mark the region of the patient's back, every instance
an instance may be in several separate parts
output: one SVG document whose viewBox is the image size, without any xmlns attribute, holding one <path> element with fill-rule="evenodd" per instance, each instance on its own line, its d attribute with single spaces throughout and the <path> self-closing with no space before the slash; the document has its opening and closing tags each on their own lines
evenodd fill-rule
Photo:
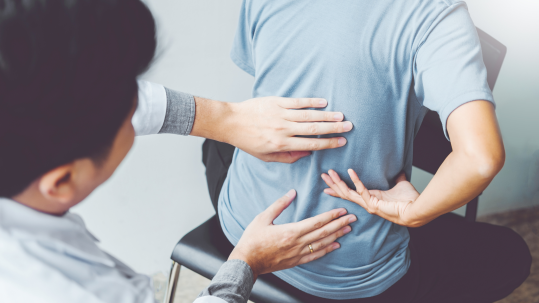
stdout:
<svg viewBox="0 0 539 303">
<path fill-rule="evenodd" d="M 253 218 L 290 189 L 297 189 L 297 199 L 274 223 L 294 222 L 343 206 L 359 220 L 352 224 L 352 232 L 340 240 L 342 248 L 319 260 L 291 269 L 275 273 L 282 279 L 304 291 L 324 298 L 345 299 L 374 296 L 386 290 L 406 273 L 410 263 L 407 229 L 370 214 L 353 203 L 326 195 L 322 190 L 327 187 L 320 177 L 321 173 L 333 168 L 348 182 L 346 170 L 353 167 L 368 189 L 385 189 L 392 188 L 394 178 L 403 170 L 409 178 L 411 172 L 413 139 L 428 108 L 438 111 L 444 123 L 451 111 L 465 102 L 480 99 L 491 100 L 477 35 L 463 2 L 434 0 L 430 1 L 296 0 L 245 0 L 242 8 L 239 26 L 231 56 L 237 65 L 256 78 L 252 96 L 317 97 L 327 98 L 329 104 L 326 110 L 343 112 L 346 119 L 354 124 L 353 130 L 345 135 L 349 143 L 343 148 L 315 152 L 293 164 L 265 163 L 237 149 L 222 191 L 219 202 L 219 212 L 224 232 L 232 243 L 236 244 L 243 231 Z"/>
</svg>

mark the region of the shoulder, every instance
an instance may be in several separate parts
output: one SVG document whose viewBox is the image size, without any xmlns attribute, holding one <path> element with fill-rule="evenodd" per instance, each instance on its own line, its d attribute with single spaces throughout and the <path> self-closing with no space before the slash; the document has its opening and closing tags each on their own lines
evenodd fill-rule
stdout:
<svg viewBox="0 0 539 303">
<path fill-rule="evenodd" d="M 39 303 L 44 302 L 66 303 L 71 302 L 98 303 L 102 302 L 90 294 L 53 268 L 42 262 L 26 252 L 23 246 L 18 240 L 12 237 L 4 229 L 0 228 L 0 302 L 20 303 L 33 302 Z"/>
</svg>

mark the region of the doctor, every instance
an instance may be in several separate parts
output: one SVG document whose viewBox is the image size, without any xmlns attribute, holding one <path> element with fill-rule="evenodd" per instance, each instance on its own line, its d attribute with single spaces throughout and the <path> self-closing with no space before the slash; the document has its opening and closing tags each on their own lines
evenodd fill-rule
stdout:
<svg viewBox="0 0 539 303">
<path fill-rule="evenodd" d="M 291 110 L 307 107 L 323 108 L 328 101 L 315 98 L 305 99 L 263 98 L 232 104 L 195 97 L 136 79 L 146 69 L 153 58 L 156 44 L 154 20 L 146 7 L 138 0 L 0 0 L 0 302 L 154 302 L 149 277 L 136 273 L 120 261 L 100 249 L 80 216 L 70 212 L 70 208 L 82 201 L 110 177 L 129 151 L 136 135 L 167 133 L 201 136 L 230 143 L 265 161 L 292 162 L 309 155 L 308 151 L 343 146 L 346 142 L 344 138 L 320 139 L 296 138 L 295 135 L 315 135 L 344 132 L 353 128 L 349 122 L 343 122 L 343 113 Z M 338 248 L 337 239 L 350 231 L 349 223 L 357 219 L 342 209 L 336 209 L 297 223 L 273 226 L 273 221 L 294 200 L 295 191 L 291 190 L 252 221 L 241 240 L 207 289 L 202 292 L 197 302 L 246 302 L 257 275 L 291 267 L 317 259 Z M 304 123 L 324 120 L 332 123 Z"/>
</svg>

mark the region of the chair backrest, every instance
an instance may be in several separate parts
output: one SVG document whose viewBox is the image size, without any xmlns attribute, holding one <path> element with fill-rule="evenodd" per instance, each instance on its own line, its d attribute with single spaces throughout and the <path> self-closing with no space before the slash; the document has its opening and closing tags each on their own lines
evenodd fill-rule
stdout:
<svg viewBox="0 0 539 303">
<path fill-rule="evenodd" d="M 450 142 L 445 137 L 440 119 L 437 112 L 429 111 L 426 115 L 418 132 L 414 140 L 413 155 L 413 165 L 429 173 L 434 174 L 452 150 Z M 487 80 L 491 90 L 493 90 L 503 62 L 507 49 L 504 45 L 477 27 L 477 31 L 481 42 L 483 58 L 487 71 Z"/>
</svg>

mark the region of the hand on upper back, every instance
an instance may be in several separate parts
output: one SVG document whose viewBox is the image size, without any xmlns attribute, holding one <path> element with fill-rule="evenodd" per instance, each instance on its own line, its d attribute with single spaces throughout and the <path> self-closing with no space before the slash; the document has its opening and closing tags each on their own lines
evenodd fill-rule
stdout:
<svg viewBox="0 0 539 303">
<path fill-rule="evenodd" d="M 348 172 L 357 190 L 352 190 L 340 178 L 336 172 L 330 169 L 329 174 L 322 174 L 322 178 L 330 188 L 324 190 L 324 193 L 337 197 L 351 201 L 359 205 L 372 214 L 377 215 L 389 221 L 402 225 L 407 225 L 406 212 L 409 207 L 419 196 L 419 194 L 410 182 L 407 181 L 403 172 L 397 177 L 396 184 L 392 189 L 386 191 L 376 190 L 367 190 L 353 169 L 349 169 Z"/>
<path fill-rule="evenodd" d="M 335 148 L 345 145 L 346 141 L 345 137 L 323 138 L 301 138 L 295 136 L 302 135 L 317 135 L 343 133 L 352 130 L 352 122 L 341 122 L 344 118 L 342 113 L 311 110 L 292 110 L 304 108 L 323 108 L 327 106 L 327 101 L 319 98 L 293 98 L 265 97 L 252 99 L 239 103 L 231 104 L 235 123 L 227 142 L 258 158 L 267 162 L 277 162 L 292 163 L 303 157 L 310 155 L 310 151 Z"/>
<path fill-rule="evenodd" d="M 340 247 L 339 243 L 334 241 L 347 233 L 352 229 L 348 225 L 358 219 L 353 215 L 346 215 L 346 209 L 336 209 L 299 222 L 279 225 L 274 225 L 273 222 L 290 204 L 294 199 L 296 194 L 293 190 L 278 200 L 253 220 L 245 230 L 239 242 L 228 259 L 239 259 L 245 261 L 252 269 L 256 279 L 257 275 L 294 267 L 315 260 Z M 310 243 L 313 251 L 312 253 L 309 248 Z"/>
</svg>

